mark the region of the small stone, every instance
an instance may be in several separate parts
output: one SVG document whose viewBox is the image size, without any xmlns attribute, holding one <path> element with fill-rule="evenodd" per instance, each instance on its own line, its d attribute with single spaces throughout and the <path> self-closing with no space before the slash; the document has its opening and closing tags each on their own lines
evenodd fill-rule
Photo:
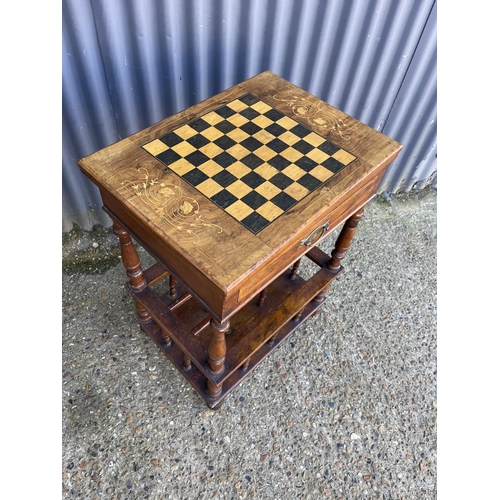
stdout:
<svg viewBox="0 0 500 500">
<path fill-rule="evenodd" d="M 351 436 L 351 440 L 358 440 L 362 438 L 357 434 L 355 433 L 352 433 Z"/>
<path fill-rule="evenodd" d="M 363 478 L 366 482 L 370 481 L 372 478 L 372 476 L 370 475 L 364 475 Z"/>
<path fill-rule="evenodd" d="M 235 485 L 235 486 L 238 490 L 241 486 L 241 482 L 237 482 Z"/>
<path fill-rule="evenodd" d="M 135 432 L 136 434 L 140 434 L 142 431 L 142 426 L 138 426 L 137 428 L 136 426 Z"/>
<path fill-rule="evenodd" d="M 98 249 L 99 245 L 97 242 L 93 242 L 92 245 L 92 247 L 96 249 L 97 247 Z"/>
<path fill-rule="evenodd" d="M 264 454 L 260 456 L 260 461 L 263 462 L 268 458 L 268 454 Z"/>
<path fill-rule="evenodd" d="M 89 462 L 84 461 L 80 463 L 79 466 L 81 469 L 85 469 L 87 467 L 88 463 Z"/>
<path fill-rule="evenodd" d="M 152 459 L 151 462 L 152 465 L 156 467 L 159 467 L 159 463 L 157 459 Z"/>
</svg>

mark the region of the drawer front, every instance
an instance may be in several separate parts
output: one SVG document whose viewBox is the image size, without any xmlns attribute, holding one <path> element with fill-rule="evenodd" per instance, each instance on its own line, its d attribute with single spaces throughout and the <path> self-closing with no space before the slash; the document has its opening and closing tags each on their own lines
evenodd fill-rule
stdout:
<svg viewBox="0 0 500 500">
<path fill-rule="evenodd" d="M 348 218 L 361 208 L 376 194 L 376 190 L 381 179 L 380 174 L 378 173 L 358 188 L 347 193 L 328 211 L 323 212 L 285 244 L 280 252 L 276 253 L 273 257 L 268 259 L 245 278 L 241 283 L 228 293 L 225 310 L 224 317 L 228 317 L 245 305 L 279 275 L 286 271 L 290 266 L 326 237 Z"/>
</svg>

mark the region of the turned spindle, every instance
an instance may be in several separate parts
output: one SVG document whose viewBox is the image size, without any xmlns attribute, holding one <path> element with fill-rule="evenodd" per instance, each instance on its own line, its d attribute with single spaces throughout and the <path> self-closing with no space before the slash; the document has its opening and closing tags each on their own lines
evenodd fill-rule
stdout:
<svg viewBox="0 0 500 500">
<path fill-rule="evenodd" d="M 185 352 L 184 354 L 184 368 L 186 371 L 191 369 L 191 359 Z"/>
<path fill-rule="evenodd" d="M 345 223 L 336 241 L 334 249 L 331 254 L 332 258 L 327 264 L 327 268 L 331 271 L 337 273 L 341 270 L 341 262 L 350 246 L 359 222 L 364 217 L 364 210 L 362 208 L 349 218 Z"/>
<path fill-rule="evenodd" d="M 208 349 L 208 354 L 207 359 L 210 372 L 214 375 L 219 375 L 223 373 L 224 369 L 224 364 L 226 352 L 226 344 L 225 335 L 229 328 L 229 322 L 227 319 L 225 322 L 221 323 L 212 318 L 210 322 L 212 330 L 212 337 Z M 211 380 L 207 380 L 207 391 L 210 397 L 217 397 L 221 394 L 222 388 L 222 384 L 214 384 Z"/>
<path fill-rule="evenodd" d="M 173 277 L 171 273 L 169 276 L 169 291 L 171 299 L 176 297 L 176 281 L 174 277 Z"/>
<path fill-rule="evenodd" d="M 320 303 L 324 302 L 327 293 L 329 288 L 329 285 L 324 288 L 313 298 L 312 302 L 317 303 L 317 304 Z"/>
<path fill-rule="evenodd" d="M 292 321 L 297 322 L 299 322 L 301 320 L 303 313 L 305 309 L 305 307 L 304 307 L 293 317 Z"/>
<path fill-rule="evenodd" d="M 267 341 L 267 345 L 271 347 L 273 346 L 276 338 L 276 334 L 275 334 Z"/>
<path fill-rule="evenodd" d="M 161 333 L 163 338 L 164 344 L 166 347 L 170 347 L 172 343 L 171 339 L 168 333 L 165 329 L 162 329 Z"/>
<path fill-rule="evenodd" d="M 293 264 L 291 272 L 289 278 L 292 280 L 296 279 L 295 278 L 300 265 L 301 259 L 299 259 Z"/>
<path fill-rule="evenodd" d="M 126 271 L 126 274 L 129 279 L 130 287 L 134 292 L 138 292 L 144 290 L 148 284 L 144 276 L 139 255 L 128 232 L 117 222 L 113 220 L 113 231 L 119 238 L 122 263 Z M 146 309 L 135 300 L 138 319 L 141 324 L 149 324 L 153 322 L 152 317 Z"/>
<path fill-rule="evenodd" d="M 259 307 L 263 305 L 266 297 L 266 289 L 265 289 L 260 292 L 259 297 L 258 305 Z"/>
</svg>

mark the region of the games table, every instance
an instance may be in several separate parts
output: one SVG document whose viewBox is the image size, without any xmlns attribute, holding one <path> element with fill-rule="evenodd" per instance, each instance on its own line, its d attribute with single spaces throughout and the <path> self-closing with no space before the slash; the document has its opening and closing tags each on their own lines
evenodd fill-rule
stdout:
<svg viewBox="0 0 500 500">
<path fill-rule="evenodd" d="M 106 213 L 112 218 L 128 280 L 125 287 L 134 299 L 139 325 L 198 392 L 210 408 L 217 408 L 231 391 L 305 321 L 321 307 L 330 284 L 343 269 L 342 262 L 367 202 L 374 197 L 386 168 L 403 146 L 270 72 L 266 71 L 78 161 L 79 168 L 98 186 Z M 344 222 L 330 256 L 315 245 Z M 297 273 L 302 257 L 308 257 L 317 267 L 317 272 L 307 281 Z M 133 239 L 151 255 L 157 263 L 143 270 Z"/>
</svg>

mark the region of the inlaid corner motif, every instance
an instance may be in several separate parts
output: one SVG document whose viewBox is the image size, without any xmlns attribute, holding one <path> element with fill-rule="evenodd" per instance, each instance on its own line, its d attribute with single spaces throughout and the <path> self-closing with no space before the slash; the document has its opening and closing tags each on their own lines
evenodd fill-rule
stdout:
<svg viewBox="0 0 500 500">
<path fill-rule="evenodd" d="M 148 170 L 141 166 L 137 171 L 142 173 L 142 179 L 124 180 L 121 184 L 131 191 L 135 196 L 139 197 L 151 207 L 152 207 L 161 220 L 174 228 L 189 239 L 194 244 L 198 243 L 200 239 L 197 230 L 205 228 L 215 229 L 219 235 L 223 232 L 222 227 L 218 225 L 205 222 L 203 217 L 200 213 L 200 208 L 198 202 L 193 198 L 185 195 L 180 187 L 170 183 L 165 183 L 157 178 L 151 178 Z"/>
<path fill-rule="evenodd" d="M 292 110 L 295 115 L 305 118 L 312 125 L 319 126 L 326 131 L 332 131 L 336 133 L 345 140 L 349 140 L 351 131 L 358 128 L 355 126 L 348 127 L 343 120 L 332 116 L 331 110 L 324 109 L 322 105 L 308 101 L 307 99 L 296 96 L 289 91 L 282 96 L 273 95 L 273 98 L 278 101 L 285 102 Z"/>
</svg>

